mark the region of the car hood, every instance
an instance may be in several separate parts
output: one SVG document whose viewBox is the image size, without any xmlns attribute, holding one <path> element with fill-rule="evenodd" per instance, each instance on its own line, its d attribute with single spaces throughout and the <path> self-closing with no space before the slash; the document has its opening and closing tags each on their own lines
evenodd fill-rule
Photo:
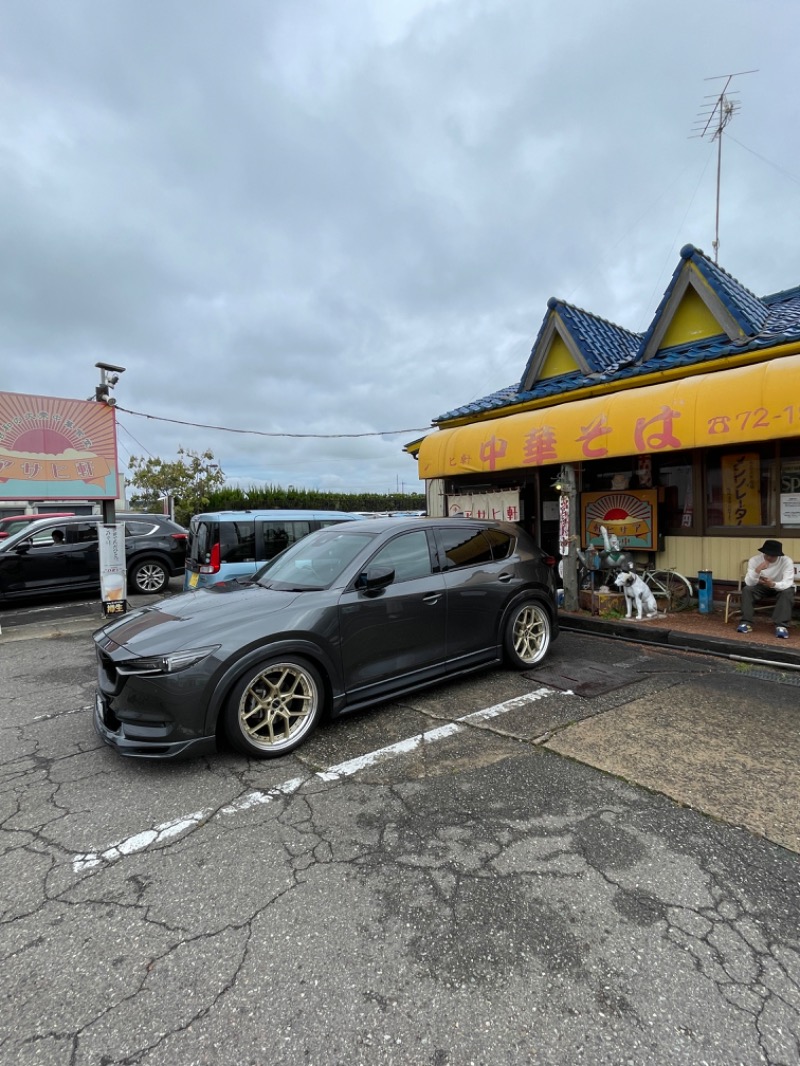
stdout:
<svg viewBox="0 0 800 1066">
<path fill-rule="evenodd" d="M 279 630 L 283 626 L 273 617 L 293 604 L 304 594 L 294 591 L 284 592 L 253 585 L 246 585 L 230 582 L 167 598 L 129 613 L 122 618 L 108 623 L 94 633 L 94 640 L 105 651 L 112 653 L 122 647 L 136 655 L 147 655 L 236 641 L 240 631 L 245 629 L 250 636 L 259 631 Z"/>
</svg>

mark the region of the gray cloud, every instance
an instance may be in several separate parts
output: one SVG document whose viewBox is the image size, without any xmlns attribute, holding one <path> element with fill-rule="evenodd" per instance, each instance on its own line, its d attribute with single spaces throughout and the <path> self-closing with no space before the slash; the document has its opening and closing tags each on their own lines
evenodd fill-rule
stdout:
<svg viewBox="0 0 800 1066">
<path fill-rule="evenodd" d="M 747 0 L 676 1 L 667 8 L 625 0 L 529 4 L 528 0 L 373 0 L 206 4 L 38 0 L 0 12 L 0 233 L 5 257 L 0 279 L 0 389 L 82 397 L 92 394 L 99 358 L 128 367 L 116 390 L 120 406 L 164 418 L 273 432 L 368 433 L 427 426 L 434 416 L 518 380 L 551 295 L 562 296 L 634 330 L 648 325 L 684 242 L 712 251 L 716 147 L 688 137 L 704 96 L 721 86 L 709 76 L 759 68 L 737 81 L 743 106 L 724 141 L 721 264 L 759 294 L 800 282 L 796 204 L 800 165 L 792 131 L 797 121 L 792 44 L 800 20 L 793 0 L 755 6 Z M 251 437 L 121 415 L 120 452 L 173 457 L 176 447 L 212 447 L 229 479 L 356 491 L 418 486 L 415 465 L 400 449 L 414 434 L 325 441 Z"/>
</svg>

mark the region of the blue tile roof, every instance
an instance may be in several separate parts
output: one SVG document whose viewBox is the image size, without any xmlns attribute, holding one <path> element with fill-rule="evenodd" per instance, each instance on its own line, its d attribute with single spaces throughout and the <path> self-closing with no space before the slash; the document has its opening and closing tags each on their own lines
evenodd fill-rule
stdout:
<svg viewBox="0 0 800 1066">
<path fill-rule="evenodd" d="M 663 370 L 689 366 L 735 354 L 756 353 L 767 348 L 800 340 L 800 286 L 759 298 L 693 246 L 687 245 L 681 251 L 681 258 L 647 331 L 643 334 L 636 334 L 563 301 L 552 298 L 520 382 L 432 419 L 435 424 L 491 412 L 532 401 L 562 395 L 568 401 L 570 392 L 603 382 L 621 381 Z M 661 349 L 644 362 L 640 360 L 682 273 L 691 261 L 746 335 L 733 341 L 726 334 Z M 535 365 L 540 343 L 554 315 L 558 316 L 590 369 L 588 373 L 577 370 L 555 377 L 535 381 L 528 390 L 522 388 Z"/>
</svg>

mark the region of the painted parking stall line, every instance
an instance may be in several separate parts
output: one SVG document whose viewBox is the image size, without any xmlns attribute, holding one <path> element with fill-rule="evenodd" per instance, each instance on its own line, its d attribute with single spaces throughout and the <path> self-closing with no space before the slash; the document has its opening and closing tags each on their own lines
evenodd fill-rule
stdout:
<svg viewBox="0 0 800 1066">
<path fill-rule="evenodd" d="M 469 713 L 454 721 L 346 761 L 308 776 L 292 778 L 269 790 L 254 790 L 237 800 L 218 809 L 207 808 L 184 815 L 133 835 L 97 851 L 76 854 L 72 861 L 74 873 L 83 873 L 115 862 L 122 858 L 163 844 L 199 826 L 215 816 L 229 816 L 267 804 L 292 794 L 310 780 L 332 782 L 346 778 L 363 769 L 414 751 L 423 746 L 460 733 L 468 726 L 475 725 L 555 694 L 569 694 L 543 687 L 487 708 Z"/>
</svg>

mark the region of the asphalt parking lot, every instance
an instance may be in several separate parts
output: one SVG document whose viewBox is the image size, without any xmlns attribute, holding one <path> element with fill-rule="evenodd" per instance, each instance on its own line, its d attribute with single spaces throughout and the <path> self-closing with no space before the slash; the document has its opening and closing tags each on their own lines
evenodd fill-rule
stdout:
<svg viewBox="0 0 800 1066">
<path fill-rule="evenodd" d="M 770 763 L 771 742 L 740 768 L 740 750 L 758 719 L 790 741 L 797 687 L 713 660 L 633 646 L 619 648 L 592 636 L 564 633 L 540 672 L 488 671 L 326 726 L 292 756 L 262 764 L 223 749 L 215 757 L 165 765 L 125 761 L 101 744 L 92 729 L 93 653 L 89 636 L 98 616 L 59 606 L 48 620 L 41 613 L 3 628 L 0 646 L 2 801 L 4 995 L 0 1015 L 3 1052 L 14 1063 L 460 1063 L 797 1063 L 800 1059 L 800 896 L 797 851 L 732 815 L 703 809 L 738 771 L 759 783 Z M 598 666 L 584 696 L 554 684 L 577 662 Z M 773 767 L 767 794 L 793 787 Z M 694 799 L 670 793 L 694 788 Z"/>
</svg>

